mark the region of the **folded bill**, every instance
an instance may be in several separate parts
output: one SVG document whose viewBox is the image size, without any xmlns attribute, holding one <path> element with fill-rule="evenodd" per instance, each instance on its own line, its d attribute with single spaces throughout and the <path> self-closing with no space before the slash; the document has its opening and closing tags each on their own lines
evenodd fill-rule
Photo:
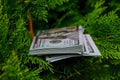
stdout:
<svg viewBox="0 0 120 80">
<path fill-rule="evenodd" d="M 35 37 L 34 37 L 30 48 L 29 55 L 41 55 L 56 54 L 81 54 L 83 51 L 83 42 L 82 38 L 84 29 L 80 26 L 76 27 L 78 26 L 73 26 L 75 27 L 70 27 L 57 29 L 45 30 L 39 31 Z"/>
<path fill-rule="evenodd" d="M 46 61 L 51 62 L 59 61 L 60 60 L 69 58 L 73 57 L 88 56 L 101 56 L 100 52 L 94 42 L 89 34 L 83 34 L 84 30 L 82 27 L 83 26 L 74 26 L 70 27 L 56 29 L 44 30 L 38 31 L 38 32 L 35 37 L 34 37 L 30 47 L 29 55 L 32 55 L 45 56 L 46 60 Z"/>
<path fill-rule="evenodd" d="M 87 56 L 101 56 L 100 52 L 95 44 L 92 39 L 90 35 L 88 34 L 84 34 L 83 37 L 83 41 L 84 47 L 83 51 L 84 49 L 83 54 L 79 55 L 74 54 L 72 55 L 52 55 L 46 56 L 46 61 L 50 62 L 54 62 L 60 60 L 69 58 L 74 57 Z"/>
</svg>

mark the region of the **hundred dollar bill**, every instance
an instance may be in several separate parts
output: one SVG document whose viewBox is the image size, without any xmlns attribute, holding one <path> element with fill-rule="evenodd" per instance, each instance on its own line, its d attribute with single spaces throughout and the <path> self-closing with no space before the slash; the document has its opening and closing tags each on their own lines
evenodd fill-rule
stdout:
<svg viewBox="0 0 120 80">
<path fill-rule="evenodd" d="M 83 54 L 79 55 L 75 54 L 71 55 L 52 55 L 46 56 L 46 61 L 51 62 L 53 62 L 65 59 L 73 57 L 87 56 L 101 56 L 100 52 L 95 44 L 92 39 L 90 35 L 88 34 L 84 34 L 83 37 L 84 48 L 83 51 L 84 49 Z"/>
<path fill-rule="evenodd" d="M 83 44 L 82 39 L 83 30 L 81 26 L 73 26 L 75 27 L 71 27 L 56 29 L 46 30 L 40 31 L 38 32 L 36 38 L 35 36 L 35 40 L 34 38 L 33 41 L 32 45 L 33 44 L 30 49 L 31 50 L 39 49 L 52 48 L 63 48 L 75 46 L 79 46 Z"/>
<path fill-rule="evenodd" d="M 55 29 L 45 30 L 39 31 L 35 37 L 34 38 L 31 45 L 29 54 L 31 55 L 48 54 L 55 54 L 58 53 L 56 54 L 64 53 L 62 54 L 67 53 L 69 53 L 67 54 L 75 52 L 79 54 L 81 54 L 83 51 L 83 43 L 82 38 L 84 29 L 80 26 L 72 26 L 74 27 L 70 27 Z"/>
</svg>

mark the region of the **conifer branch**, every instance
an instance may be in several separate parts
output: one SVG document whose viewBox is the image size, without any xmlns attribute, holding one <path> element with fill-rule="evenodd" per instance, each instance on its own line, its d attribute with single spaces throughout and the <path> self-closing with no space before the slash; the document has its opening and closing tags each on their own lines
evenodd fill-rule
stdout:
<svg viewBox="0 0 120 80">
<path fill-rule="evenodd" d="M 29 32 L 32 38 L 34 37 L 33 26 L 32 17 L 31 12 L 28 20 L 29 26 Z"/>
</svg>

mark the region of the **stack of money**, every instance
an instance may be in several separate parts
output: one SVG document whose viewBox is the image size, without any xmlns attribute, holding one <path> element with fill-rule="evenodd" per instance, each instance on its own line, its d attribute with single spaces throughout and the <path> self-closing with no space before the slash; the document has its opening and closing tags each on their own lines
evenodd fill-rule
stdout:
<svg viewBox="0 0 120 80">
<path fill-rule="evenodd" d="M 45 56 L 46 60 L 46 61 L 50 62 L 54 62 L 60 60 L 69 58 L 73 57 L 88 56 L 101 56 L 101 55 L 99 51 L 94 42 L 89 34 L 83 34 L 84 30 L 82 27 L 83 26 L 71 26 L 73 27 L 69 27 L 54 29 L 46 30 L 38 31 L 38 32 L 35 37 L 34 37 L 30 48 L 29 55 L 34 55 Z"/>
</svg>

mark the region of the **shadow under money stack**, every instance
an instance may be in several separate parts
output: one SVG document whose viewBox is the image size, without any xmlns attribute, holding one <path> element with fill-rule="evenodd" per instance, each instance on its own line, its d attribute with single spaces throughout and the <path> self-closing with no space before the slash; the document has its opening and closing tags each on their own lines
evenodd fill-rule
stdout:
<svg viewBox="0 0 120 80">
<path fill-rule="evenodd" d="M 46 61 L 50 62 L 54 62 L 60 60 L 73 57 L 88 56 L 101 56 L 101 55 L 99 51 L 94 42 L 89 34 L 83 34 L 84 30 L 82 27 L 83 26 L 74 26 L 70 27 L 61 28 L 46 30 L 38 31 L 38 32 L 35 37 L 34 37 L 30 48 L 29 55 L 34 55 L 45 56 L 46 60 Z"/>
</svg>

